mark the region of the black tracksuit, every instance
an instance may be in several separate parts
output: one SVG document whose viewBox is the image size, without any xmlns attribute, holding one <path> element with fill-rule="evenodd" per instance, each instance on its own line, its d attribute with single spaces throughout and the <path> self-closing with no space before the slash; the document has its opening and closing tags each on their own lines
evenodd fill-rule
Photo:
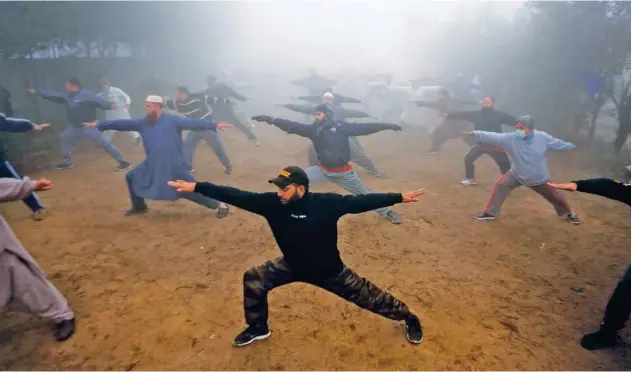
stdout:
<svg viewBox="0 0 632 372">
<path fill-rule="evenodd" d="M 351 137 L 374 134 L 381 131 L 394 129 L 393 124 L 373 123 L 354 123 L 338 122 L 328 119 L 325 122 L 317 124 L 303 124 L 283 119 L 275 118 L 271 124 L 276 126 L 287 133 L 294 134 L 311 139 L 315 149 L 318 159 L 325 167 L 330 169 L 342 167 L 347 165 L 351 158 L 351 153 L 349 143 L 349 137 Z"/>
<path fill-rule="evenodd" d="M 516 121 L 515 117 L 499 110 L 488 108 L 483 108 L 476 111 L 469 111 L 448 113 L 446 117 L 449 119 L 471 121 L 475 126 L 474 130 L 491 132 L 502 133 L 502 125 L 514 125 Z M 502 174 L 505 174 L 511 168 L 511 164 L 504 150 L 490 146 L 476 144 L 464 155 L 465 171 L 465 179 L 475 179 L 474 167 L 474 163 L 482 154 L 489 154 L 497 164 Z"/>
<path fill-rule="evenodd" d="M 626 271 L 619 281 L 607 304 L 604 317 L 601 325 L 603 330 L 607 332 L 615 332 L 624 327 L 626 322 L 630 318 L 631 298 L 631 270 L 629 266 Z M 577 191 L 587 193 L 598 195 L 630 205 L 631 197 L 631 188 L 629 184 L 624 184 L 605 178 L 592 179 L 576 181 L 572 181 L 577 184 Z"/>
<path fill-rule="evenodd" d="M 226 84 L 222 83 L 216 83 L 205 90 L 203 94 L 207 96 L 210 105 L 213 111 L 212 114 L 215 121 L 226 122 L 235 126 L 246 135 L 249 140 L 256 140 L 257 138 L 248 127 L 247 123 L 243 123 L 235 114 L 230 99 L 233 98 L 239 101 L 246 101 L 246 97 L 236 92 Z"/>
<path fill-rule="evenodd" d="M 405 304 L 375 286 L 346 267 L 341 260 L 337 245 L 337 221 L 346 214 L 356 214 L 393 205 L 402 201 L 402 194 L 341 195 L 332 193 L 308 193 L 299 200 L 282 205 L 275 192 L 255 193 L 210 183 L 198 182 L 194 191 L 201 194 L 262 216 L 267 220 L 283 256 L 251 269 L 244 274 L 244 301 L 246 320 L 249 325 L 263 325 L 267 323 L 267 293 L 276 287 L 298 281 L 316 285 L 377 314 L 396 320 L 407 320 L 411 314 Z"/>
</svg>

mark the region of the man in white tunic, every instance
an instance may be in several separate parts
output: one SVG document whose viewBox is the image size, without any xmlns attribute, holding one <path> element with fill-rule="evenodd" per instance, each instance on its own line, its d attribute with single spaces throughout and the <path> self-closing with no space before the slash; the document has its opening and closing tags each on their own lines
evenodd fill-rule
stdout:
<svg viewBox="0 0 632 372">
<path fill-rule="evenodd" d="M 131 104 L 131 98 L 122 89 L 112 86 L 110 81 L 106 78 L 102 78 L 100 82 L 102 87 L 102 92 L 98 94 L 101 97 L 107 101 L 113 103 L 113 109 L 105 111 L 106 120 L 130 119 L 129 107 Z M 137 132 L 127 132 L 137 144 L 140 142 L 140 134 Z M 104 136 L 111 142 L 113 136 L 116 131 L 112 130 L 104 132 Z"/>
</svg>

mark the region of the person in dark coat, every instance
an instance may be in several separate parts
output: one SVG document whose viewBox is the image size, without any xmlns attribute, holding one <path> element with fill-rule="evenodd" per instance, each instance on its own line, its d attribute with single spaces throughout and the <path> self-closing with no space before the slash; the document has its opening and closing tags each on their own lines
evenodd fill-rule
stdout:
<svg viewBox="0 0 632 372">
<path fill-rule="evenodd" d="M 629 266 L 617 284 L 606 306 L 605 313 L 600 325 L 600 329 L 596 332 L 584 335 L 581 340 L 581 346 L 589 350 L 594 350 L 612 347 L 621 343 L 618 333 L 620 329 L 624 328 L 630 316 L 631 304 L 631 268 Z M 631 198 L 631 188 L 630 184 L 624 184 L 610 179 L 602 178 L 597 178 L 569 182 L 565 184 L 548 183 L 548 186 L 556 189 L 574 192 L 575 191 L 597 195 L 621 202 L 630 206 Z M 630 247 L 625 246 L 626 250 Z"/>
</svg>

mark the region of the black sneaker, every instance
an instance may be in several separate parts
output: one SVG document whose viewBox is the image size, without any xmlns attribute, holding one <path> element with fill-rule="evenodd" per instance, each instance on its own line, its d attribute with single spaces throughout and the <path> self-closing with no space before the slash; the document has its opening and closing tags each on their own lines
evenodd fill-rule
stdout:
<svg viewBox="0 0 632 372">
<path fill-rule="evenodd" d="M 392 211 L 388 211 L 385 217 L 392 223 L 395 224 L 401 224 L 401 220 L 399 216 L 396 212 Z"/>
<path fill-rule="evenodd" d="M 566 220 L 570 222 L 571 224 L 575 224 L 577 225 L 581 224 L 581 223 L 577 214 L 573 213 L 572 214 L 568 214 L 566 217 Z"/>
<path fill-rule="evenodd" d="M 125 212 L 125 216 L 129 216 L 145 214 L 148 212 L 148 208 L 141 209 L 137 209 L 131 208 L 133 209 L 130 209 Z"/>
<path fill-rule="evenodd" d="M 417 316 L 413 315 L 412 314 L 412 318 L 406 321 L 406 326 L 407 332 L 406 334 L 408 341 L 414 344 L 418 344 L 422 343 L 423 339 L 423 327 L 420 321 Z"/>
<path fill-rule="evenodd" d="M 587 334 L 583 336 L 580 343 L 582 347 L 588 350 L 596 350 L 613 347 L 620 343 L 617 332 L 607 331 L 601 329 L 598 331 L 593 333 Z"/>
<path fill-rule="evenodd" d="M 262 326 L 249 326 L 236 337 L 233 342 L 233 345 L 238 347 L 245 346 L 253 342 L 258 340 L 262 340 L 269 337 L 271 333 L 266 325 Z"/>
<path fill-rule="evenodd" d="M 55 324 L 55 329 L 54 334 L 55 338 L 59 341 L 64 341 L 71 337 L 74 333 L 75 329 L 75 319 L 73 318 L 68 320 L 63 320 L 60 322 Z"/>
<path fill-rule="evenodd" d="M 116 168 L 117 172 L 118 171 L 126 170 L 131 167 L 131 163 L 127 162 L 121 162 Z"/>
<path fill-rule="evenodd" d="M 495 220 L 496 218 L 497 217 L 488 213 L 482 213 L 484 214 L 480 215 L 474 217 L 475 219 L 480 221 L 489 220 Z"/>
<path fill-rule="evenodd" d="M 58 170 L 63 170 L 70 169 L 74 167 L 74 164 L 70 163 L 61 163 L 56 166 L 57 171 Z"/>
</svg>

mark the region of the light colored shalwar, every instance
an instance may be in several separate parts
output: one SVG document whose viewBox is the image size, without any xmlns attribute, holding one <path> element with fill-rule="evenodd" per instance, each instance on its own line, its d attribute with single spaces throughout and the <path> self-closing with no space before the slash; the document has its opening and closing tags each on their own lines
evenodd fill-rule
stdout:
<svg viewBox="0 0 632 372">
<path fill-rule="evenodd" d="M 56 323 L 74 318 L 74 314 L 68 305 L 67 301 L 61 293 L 47 280 L 44 272 L 32 257 L 21 244 L 5 220 L 0 215 L 0 309 L 11 307 L 27 311 L 42 318 L 49 319 Z M 25 179 L 0 178 L 0 202 L 22 200 L 35 190 L 35 182 Z"/>
</svg>

